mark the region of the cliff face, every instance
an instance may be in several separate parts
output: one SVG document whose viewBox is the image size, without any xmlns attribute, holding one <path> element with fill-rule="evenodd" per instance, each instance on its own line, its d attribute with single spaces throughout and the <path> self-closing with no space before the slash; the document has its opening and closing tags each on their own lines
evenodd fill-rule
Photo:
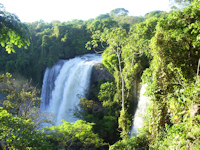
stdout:
<svg viewBox="0 0 200 150">
<path fill-rule="evenodd" d="M 98 64 L 94 65 L 94 66 L 92 70 L 91 79 L 91 83 L 94 83 L 100 80 L 114 80 L 114 79 L 113 75 L 108 72 L 106 68 L 101 65 L 103 64 Z"/>
<path fill-rule="evenodd" d="M 113 75 L 109 73 L 107 69 L 100 63 L 93 65 L 90 81 L 90 85 L 89 90 L 87 95 L 87 99 L 90 99 L 95 101 L 99 101 L 98 98 L 98 94 L 100 89 L 99 84 L 99 80 L 102 83 L 108 81 L 114 81 L 114 79 Z M 103 80 L 105 81 L 102 81 Z"/>
<path fill-rule="evenodd" d="M 91 78 L 90 82 L 91 81 L 89 93 L 88 98 L 94 100 L 99 98 L 94 98 L 97 97 L 96 93 L 98 93 L 98 82 L 99 80 L 103 80 L 114 81 L 114 79 L 113 75 L 109 73 L 107 69 L 101 64 L 95 64 L 92 70 Z M 130 100 L 131 98 L 132 100 L 130 104 L 130 105 L 132 109 L 132 114 L 134 114 L 136 110 L 138 102 L 139 96 L 139 91 L 141 86 L 140 84 L 141 80 L 141 76 L 140 72 L 138 72 L 133 83 L 132 87 L 129 92 L 130 96 Z"/>
</svg>

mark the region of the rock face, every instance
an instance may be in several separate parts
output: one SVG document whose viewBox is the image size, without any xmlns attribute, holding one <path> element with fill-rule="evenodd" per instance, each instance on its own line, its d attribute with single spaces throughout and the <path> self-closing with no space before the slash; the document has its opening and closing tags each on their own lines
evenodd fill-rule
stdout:
<svg viewBox="0 0 200 150">
<path fill-rule="evenodd" d="M 108 71 L 105 67 L 104 68 L 102 64 L 97 64 L 93 66 L 91 77 L 91 83 L 98 82 L 96 81 L 103 80 L 114 80 L 114 78 Z"/>
</svg>

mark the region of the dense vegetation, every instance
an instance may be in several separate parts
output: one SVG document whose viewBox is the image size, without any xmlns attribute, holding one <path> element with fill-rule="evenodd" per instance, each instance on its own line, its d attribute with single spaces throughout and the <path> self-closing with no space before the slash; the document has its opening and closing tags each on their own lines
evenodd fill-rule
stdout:
<svg viewBox="0 0 200 150">
<path fill-rule="evenodd" d="M 82 109 L 76 115 L 83 119 L 74 123 L 70 123 L 63 121 L 62 125 L 46 128 L 42 130 L 39 128 L 42 122 L 49 122 L 49 120 L 42 120 L 38 121 L 38 107 L 39 101 L 36 89 L 27 84 L 21 87 L 15 87 L 10 74 L 0 75 L 1 91 L 8 94 L 7 99 L 4 101 L 0 110 L 0 120 L 3 124 L 0 128 L 0 137 L 7 148 L 14 149 L 36 149 L 79 148 L 92 149 L 111 144 L 110 149 L 200 149 L 200 119 L 199 115 L 200 83 L 199 75 L 200 63 L 199 59 L 200 55 L 199 51 L 200 47 L 200 0 L 196 0 L 189 2 L 185 2 L 186 6 L 180 6 L 182 10 L 175 10 L 168 13 L 160 11 L 154 11 L 147 14 L 143 17 L 136 17 L 128 16 L 128 11 L 122 8 L 112 10 L 110 13 L 101 15 L 94 19 L 86 21 L 75 20 L 70 22 L 63 23 L 56 21 L 50 23 L 46 23 L 42 21 L 26 24 L 20 23 L 20 27 L 29 26 L 31 38 L 31 43 L 27 50 L 21 47 L 29 44 L 29 38 L 23 36 L 27 31 L 23 33 L 20 32 L 18 40 L 25 41 L 18 44 L 17 39 L 13 43 L 20 47 L 13 47 L 16 53 L 9 54 L 2 48 L 9 44 L 8 42 L 14 40 L 11 38 L 0 40 L 2 46 L 0 52 L 0 71 L 13 73 L 18 72 L 28 78 L 32 78 L 35 83 L 41 84 L 43 74 L 46 67 L 50 67 L 60 59 L 66 59 L 89 52 L 97 52 L 102 53 L 103 59 L 103 65 L 114 77 L 114 81 L 99 81 L 95 85 L 91 85 L 91 94 L 87 97 L 80 100 L 80 105 Z M 146 93 L 150 98 L 151 103 L 149 107 L 144 125 L 139 134 L 129 138 L 129 132 L 133 110 L 135 81 L 140 77 L 142 82 L 148 84 Z M 1 30 L 5 35 L 11 32 L 19 29 L 8 27 L 7 31 Z M 6 26 L 5 20 L 0 25 Z"/>
<path fill-rule="evenodd" d="M 43 75 L 46 67 L 50 67 L 54 65 L 59 59 L 66 59 L 70 58 L 87 53 L 92 53 L 86 49 L 85 50 L 85 45 L 91 38 L 93 32 L 99 29 L 103 30 L 105 27 L 109 28 L 114 26 L 118 26 L 118 23 L 112 18 L 105 15 L 99 15 L 96 19 L 92 19 L 87 21 L 75 20 L 69 22 L 65 22 L 53 21 L 50 23 L 45 22 L 41 20 L 36 22 L 23 24 L 23 26 L 29 27 L 30 31 L 31 39 L 31 43 L 27 50 L 23 48 L 14 47 L 16 53 L 9 54 L 1 47 L 0 53 L 1 57 L 0 58 L 0 71 L 13 73 L 14 72 L 18 72 L 27 78 L 32 79 L 34 83 L 39 84 L 41 87 Z M 139 22 L 143 18 L 139 17 L 128 17 L 126 18 L 119 18 L 122 23 L 119 23 L 123 26 L 127 27 L 131 24 Z M 122 22 L 125 22 L 121 19 L 127 19 L 126 24 Z M 4 45 L 4 40 L 1 45 L 5 46 Z"/>
<path fill-rule="evenodd" d="M 31 43 L 27 50 L 20 48 L 15 48 L 16 53 L 8 54 L 3 50 L 0 51 L 1 55 L 0 65 L 1 71 L 11 72 L 19 72 L 28 78 L 32 78 L 35 83 L 39 83 L 41 85 L 44 72 L 46 67 L 50 67 L 54 64 L 60 59 L 65 59 L 73 57 L 77 55 L 83 54 L 88 51 L 83 48 L 85 44 L 89 39 L 91 37 L 86 28 L 86 23 L 82 21 L 75 21 L 68 23 L 61 23 L 55 21 L 51 23 L 46 23 L 42 21 L 27 24 L 30 30 L 31 38 Z"/>
</svg>

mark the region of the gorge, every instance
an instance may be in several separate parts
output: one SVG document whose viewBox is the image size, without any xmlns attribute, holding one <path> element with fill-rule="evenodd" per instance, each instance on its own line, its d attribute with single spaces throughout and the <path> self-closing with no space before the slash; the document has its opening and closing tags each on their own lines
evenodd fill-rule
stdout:
<svg viewBox="0 0 200 150">
<path fill-rule="evenodd" d="M 60 60 L 51 68 L 47 68 L 44 75 L 43 82 L 41 98 L 42 99 L 40 108 L 42 111 L 46 111 L 53 114 L 55 123 L 57 125 L 59 125 L 61 120 L 63 119 L 69 122 L 74 122 L 80 118 L 74 117 L 74 113 L 79 109 L 78 107 L 79 99 L 85 97 L 89 90 L 90 82 L 96 82 L 102 79 L 111 80 L 113 77 L 106 70 L 98 69 L 100 67 L 94 67 L 94 65 L 99 65 L 102 61 L 101 55 L 93 54 L 85 54 L 87 55 L 80 56 L 67 60 Z M 144 94 L 146 85 L 141 85 L 140 91 L 135 91 L 139 93 L 138 100 L 138 104 L 131 130 L 130 129 L 131 134 L 137 134 L 139 128 L 141 128 L 143 124 L 143 116 L 140 116 L 145 114 L 149 102 L 147 97 L 142 94 Z M 134 85 L 137 86 L 139 85 Z"/>
</svg>

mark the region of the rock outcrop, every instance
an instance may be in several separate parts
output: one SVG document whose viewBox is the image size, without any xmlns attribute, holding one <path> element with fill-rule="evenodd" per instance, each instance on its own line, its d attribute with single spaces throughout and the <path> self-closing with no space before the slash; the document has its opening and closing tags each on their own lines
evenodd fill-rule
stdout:
<svg viewBox="0 0 200 150">
<path fill-rule="evenodd" d="M 107 69 L 104 67 L 103 66 L 103 65 L 99 63 L 99 64 L 94 65 L 93 69 L 92 70 L 91 79 L 91 83 L 98 82 L 96 81 L 103 80 L 114 80 L 114 79 L 113 75 L 109 73 Z"/>
</svg>

